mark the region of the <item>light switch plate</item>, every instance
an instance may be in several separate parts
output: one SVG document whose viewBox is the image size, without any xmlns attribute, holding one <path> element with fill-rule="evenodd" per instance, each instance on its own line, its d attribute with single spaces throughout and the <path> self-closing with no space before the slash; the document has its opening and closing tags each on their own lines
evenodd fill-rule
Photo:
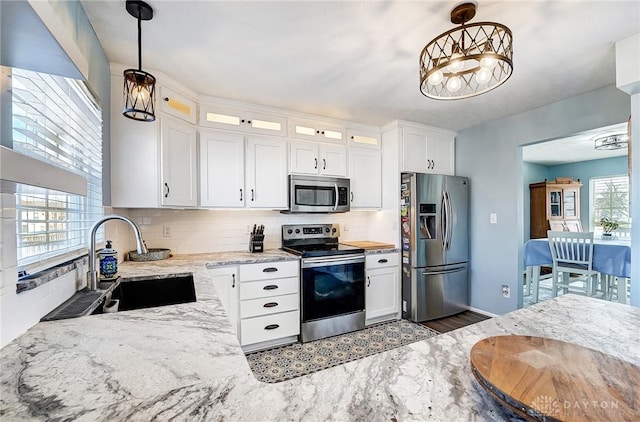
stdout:
<svg viewBox="0 0 640 422">
<path fill-rule="evenodd" d="M 490 223 L 493 224 L 497 224 L 497 214 L 495 213 L 491 213 L 490 216 Z"/>
</svg>

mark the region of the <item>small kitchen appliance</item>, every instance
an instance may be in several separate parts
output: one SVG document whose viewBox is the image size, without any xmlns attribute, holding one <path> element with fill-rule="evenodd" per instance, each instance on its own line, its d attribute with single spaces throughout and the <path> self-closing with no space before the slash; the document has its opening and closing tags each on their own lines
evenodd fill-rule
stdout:
<svg viewBox="0 0 640 422">
<path fill-rule="evenodd" d="M 344 178 L 336 178 L 301 175 L 289 175 L 289 206 L 288 213 L 335 213 L 346 212 L 350 210 L 350 179 Z"/>
<path fill-rule="evenodd" d="M 301 326 L 301 342 L 306 342 L 362 329 L 365 325 L 365 260 L 364 249 L 339 243 L 339 224 L 308 224 L 306 225 L 282 225 L 282 238 L 283 250 L 301 257 L 300 292 Z"/>
<path fill-rule="evenodd" d="M 403 173 L 401 181 L 401 208 L 400 223 L 402 234 L 402 317 L 417 322 L 435 319 L 459 313 L 466 310 L 469 304 L 468 272 L 469 268 L 469 226 L 468 222 L 469 196 L 469 180 L 463 177 L 414 173 Z"/>
</svg>

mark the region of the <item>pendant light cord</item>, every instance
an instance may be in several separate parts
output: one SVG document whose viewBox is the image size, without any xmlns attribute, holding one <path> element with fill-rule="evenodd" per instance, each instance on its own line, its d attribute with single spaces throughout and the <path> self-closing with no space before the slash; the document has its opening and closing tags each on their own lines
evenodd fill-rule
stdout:
<svg viewBox="0 0 640 422">
<path fill-rule="evenodd" d="M 139 70 L 142 71 L 142 55 L 141 50 L 142 52 L 141 45 L 141 23 L 142 9 L 140 5 L 138 5 L 138 54 Z"/>
</svg>

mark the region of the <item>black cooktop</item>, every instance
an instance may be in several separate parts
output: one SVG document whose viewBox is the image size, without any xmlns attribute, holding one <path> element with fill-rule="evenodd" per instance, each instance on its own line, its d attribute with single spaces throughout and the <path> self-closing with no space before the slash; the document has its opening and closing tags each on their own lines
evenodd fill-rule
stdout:
<svg viewBox="0 0 640 422">
<path fill-rule="evenodd" d="M 298 245 L 286 247 L 283 247 L 282 250 L 300 256 L 304 258 L 309 257 L 331 256 L 338 255 L 360 254 L 364 253 L 364 249 L 346 245 L 338 244 L 307 244 L 305 245 Z"/>
</svg>

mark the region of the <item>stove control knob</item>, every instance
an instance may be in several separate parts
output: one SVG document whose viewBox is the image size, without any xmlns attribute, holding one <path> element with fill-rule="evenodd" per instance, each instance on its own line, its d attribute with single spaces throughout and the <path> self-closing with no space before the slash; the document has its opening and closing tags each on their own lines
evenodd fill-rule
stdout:
<svg viewBox="0 0 640 422">
<path fill-rule="evenodd" d="M 295 229 L 295 233 L 298 234 L 300 233 L 300 229 Z"/>
<path fill-rule="evenodd" d="M 290 234 L 294 233 L 293 232 L 293 230 L 292 229 L 288 229 L 287 233 Z"/>
<path fill-rule="evenodd" d="M 334 233 L 338 230 L 336 228 L 332 228 L 332 233 Z"/>
<path fill-rule="evenodd" d="M 325 228 L 325 232 L 329 233 L 328 232 L 331 230 L 329 228 Z"/>
</svg>

